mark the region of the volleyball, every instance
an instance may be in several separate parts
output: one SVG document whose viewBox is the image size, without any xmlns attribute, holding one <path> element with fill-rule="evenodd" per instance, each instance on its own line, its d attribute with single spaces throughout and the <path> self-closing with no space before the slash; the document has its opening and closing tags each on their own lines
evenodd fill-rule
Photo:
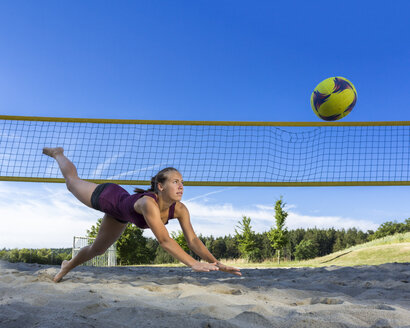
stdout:
<svg viewBox="0 0 410 328">
<path fill-rule="evenodd" d="M 357 93 L 353 84 L 345 78 L 341 77 L 332 77 L 324 80 L 317 85 L 311 96 L 311 106 L 316 115 L 320 118 L 326 121 L 333 121 L 338 120 L 348 115 L 352 110 L 356 103 L 357 97 Z"/>
</svg>

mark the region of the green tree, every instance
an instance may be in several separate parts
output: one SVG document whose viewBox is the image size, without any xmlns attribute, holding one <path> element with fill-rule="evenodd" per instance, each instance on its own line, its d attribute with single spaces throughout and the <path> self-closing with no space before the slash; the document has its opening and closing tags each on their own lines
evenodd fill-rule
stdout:
<svg viewBox="0 0 410 328">
<path fill-rule="evenodd" d="M 137 264 L 150 263 L 154 259 L 155 253 L 147 247 L 147 239 L 143 235 L 143 231 L 139 228 L 134 225 L 127 225 L 126 229 L 117 241 L 117 252 L 118 262 L 122 265 L 130 265 Z M 90 230 L 87 230 L 88 237 L 95 238 L 97 235 L 103 219 L 98 219 L 96 225 L 93 225 Z"/>
<path fill-rule="evenodd" d="M 28 263 L 32 263 L 33 258 L 32 257 L 33 250 L 24 248 L 19 250 L 19 254 L 18 261 L 21 262 Z"/>
<path fill-rule="evenodd" d="M 302 240 L 296 248 L 294 253 L 297 260 L 301 260 L 310 259 L 316 257 L 319 251 L 317 243 L 311 240 Z"/>
<path fill-rule="evenodd" d="M 154 238 L 147 238 L 147 248 L 149 249 L 151 254 L 154 254 L 154 259 L 155 257 L 156 251 L 159 246 L 160 248 L 158 241 Z"/>
<path fill-rule="evenodd" d="M 4 247 L 1 251 L 0 249 L 0 259 L 7 260 L 8 260 L 8 252 Z"/>
<path fill-rule="evenodd" d="M 207 249 L 212 253 L 213 246 L 215 239 L 212 235 L 209 237 L 205 237 L 205 241 L 204 244 Z"/>
<path fill-rule="evenodd" d="M 336 239 L 335 243 L 334 243 L 332 251 L 335 252 L 340 251 L 338 250 L 343 250 L 345 248 L 345 244 L 344 246 L 343 241 L 341 237 L 339 235 Z"/>
<path fill-rule="evenodd" d="M 294 254 L 296 246 L 303 240 L 306 233 L 306 232 L 304 229 L 298 228 L 299 229 L 291 230 L 288 233 L 289 241 L 289 245 L 293 257 L 291 258 L 294 258 Z"/>
<path fill-rule="evenodd" d="M 271 243 L 271 245 L 277 252 L 278 263 L 280 263 L 281 252 L 288 243 L 288 232 L 285 226 L 285 221 L 288 215 L 288 213 L 283 209 L 285 205 L 282 200 L 282 197 L 275 203 L 275 212 L 276 228 L 272 227 L 268 233 L 268 237 Z"/>
<path fill-rule="evenodd" d="M 102 218 L 101 218 L 99 219 L 98 219 L 95 226 L 91 226 L 90 230 L 86 230 L 87 236 L 90 238 L 96 238 L 97 235 L 100 227 L 102 223 Z"/>
<path fill-rule="evenodd" d="M 238 222 L 237 229 L 235 229 L 236 236 L 235 236 L 238 242 L 238 247 L 241 254 L 245 259 L 250 260 L 258 260 L 260 256 L 260 252 L 257 248 L 256 235 L 254 231 L 252 231 L 251 224 L 251 218 L 243 216 L 241 221 Z"/>
<path fill-rule="evenodd" d="M 155 252 L 155 256 L 154 263 L 157 264 L 173 263 L 177 263 L 178 261 L 171 255 L 167 252 L 161 247 L 157 247 L 156 251 Z"/>
<path fill-rule="evenodd" d="M 230 259 L 234 259 L 239 258 L 240 254 L 239 250 L 238 243 L 235 237 L 228 235 L 223 238 L 225 243 L 226 248 L 226 252 L 224 258 Z"/>
<path fill-rule="evenodd" d="M 173 231 L 171 232 L 171 236 L 179 245 L 185 252 L 189 252 L 190 250 L 187 243 L 184 235 L 182 231 L 180 230 L 177 231 L 179 232 L 175 232 Z"/>
<path fill-rule="evenodd" d="M 333 240 L 334 236 L 330 236 L 328 235 L 326 230 L 322 229 L 312 228 L 314 229 L 308 229 L 303 239 L 310 240 L 316 244 L 318 248 L 318 254 L 319 256 L 323 256 L 328 254 L 331 253 L 333 246 L 334 242 Z"/>
<path fill-rule="evenodd" d="M 128 265 L 149 263 L 154 256 L 150 251 L 147 246 L 147 239 L 143 235 L 143 231 L 135 225 L 128 225 L 127 227 L 117 242 L 117 254 L 121 265 Z"/>
<path fill-rule="evenodd" d="M 16 247 L 16 249 L 13 249 L 9 251 L 9 259 L 7 259 L 11 262 L 18 262 L 19 260 L 19 251 Z"/>
<path fill-rule="evenodd" d="M 275 252 L 271 245 L 268 235 L 268 232 L 264 232 L 260 234 L 258 233 L 256 236 L 257 243 L 259 246 L 261 254 L 261 260 L 270 259 L 274 256 L 274 252 Z"/>
<path fill-rule="evenodd" d="M 212 247 L 210 250 L 213 255 L 218 259 L 220 259 L 226 257 L 226 245 L 223 238 L 222 237 L 217 237 L 212 245 Z"/>
</svg>

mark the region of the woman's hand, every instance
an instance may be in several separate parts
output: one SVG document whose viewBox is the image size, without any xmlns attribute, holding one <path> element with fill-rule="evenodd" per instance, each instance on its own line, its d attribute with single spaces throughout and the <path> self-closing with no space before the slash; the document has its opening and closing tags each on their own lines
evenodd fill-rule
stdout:
<svg viewBox="0 0 410 328">
<path fill-rule="evenodd" d="M 242 275 L 239 268 L 230 267 L 225 265 L 220 262 L 208 263 L 200 262 L 196 262 L 195 264 L 191 266 L 192 269 L 197 272 L 203 272 L 216 271 L 220 270 L 221 271 L 239 276 L 241 276 Z"/>
<path fill-rule="evenodd" d="M 208 263 L 200 262 L 196 262 L 195 264 L 191 266 L 192 269 L 197 272 L 205 272 L 214 271 L 218 271 L 219 269 L 216 262 L 214 263 Z"/>
<path fill-rule="evenodd" d="M 239 268 L 236 268 L 228 266 L 225 265 L 220 262 L 216 262 L 218 263 L 216 264 L 220 271 L 221 271 L 232 274 L 239 276 L 241 276 L 242 275 Z"/>
</svg>

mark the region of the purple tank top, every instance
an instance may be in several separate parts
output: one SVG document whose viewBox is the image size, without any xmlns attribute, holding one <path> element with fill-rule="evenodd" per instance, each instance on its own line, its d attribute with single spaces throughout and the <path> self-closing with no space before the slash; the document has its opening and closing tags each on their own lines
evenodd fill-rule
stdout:
<svg viewBox="0 0 410 328">
<path fill-rule="evenodd" d="M 137 200 L 144 196 L 152 197 L 157 202 L 157 197 L 155 193 L 151 192 L 138 193 L 130 195 L 127 191 L 117 184 L 108 184 L 101 193 L 98 199 L 100 210 L 120 220 L 134 223 L 137 226 L 142 229 L 149 228 L 143 215 L 136 212 L 134 208 L 134 205 Z M 166 224 L 168 224 L 169 220 L 174 218 L 175 206 L 174 202 L 169 209 L 169 213 Z"/>
</svg>

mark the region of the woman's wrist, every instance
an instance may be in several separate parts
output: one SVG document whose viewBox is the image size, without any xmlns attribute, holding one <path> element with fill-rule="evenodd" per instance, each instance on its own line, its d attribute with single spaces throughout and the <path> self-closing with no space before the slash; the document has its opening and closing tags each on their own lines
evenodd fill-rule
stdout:
<svg viewBox="0 0 410 328">
<path fill-rule="evenodd" d="M 198 264 L 198 261 L 194 260 L 188 264 L 187 265 L 187 266 L 192 268 L 194 265 Z"/>
</svg>

